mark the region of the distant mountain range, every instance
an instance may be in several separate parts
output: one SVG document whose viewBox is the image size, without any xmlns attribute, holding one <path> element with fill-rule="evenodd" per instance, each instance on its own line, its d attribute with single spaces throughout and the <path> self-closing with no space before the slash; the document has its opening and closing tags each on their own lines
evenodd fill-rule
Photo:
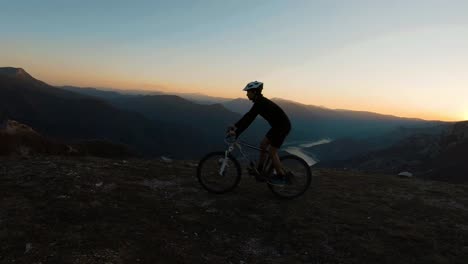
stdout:
<svg viewBox="0 0 468 264">
<path fill-rule="evenodd" d="M 103 90 L 94 88 L 66 87 L 54 87 L 35 79 L 21 68 L 0 68 L 0 111 L 13 119 L 31 126 L 43 135 L 65 140 L 78 140 L 101 139 L 124 144 L 145 155 L 171 155 L 177 158 L 190 157 L 197 157 L 211 150 L 223 148 L 223 134 L 226 126 L 235 123 L 253 104 L 245 99 L 226 100 L 225 98 L 207 97 L 197 94 L 193 100 L 185 99 L 195 95 L 170 95 L 153 92 L 140 91 L 136 92 Z M 334 140 L 333 151 L 322 150 L 316 153 L 321 160 L 334 159 L 350 147 L 349 143 L 337 144 L 341 142 L 360 142 L 352 147 L 367 152 L 366 143 L 373 150 L 377 147 L 385 147 L 421 129 L 434 130 L 445 123 L 437 121 L 427 121 L 419 119 L 404 118 L 367 112 L 328 109 L 323 107 L 302 104 L 277 98 L 273 98 L 289 115 L 294 128 L 286 141 L 293 142 L 310 142 L 329 137 Z M 242 137 L 253 143 L 260 141 L 268 129 L 268 125 L 262 118 L 258 118 Z M 398 133 L 404 129 L 409 133 Z M 358 154 L 352 151 L 351 156 Z"/>
<path fill-rule="evenodd" d="M 175 95 L 159 94 L 146 94 L 122 93 L 122 91 L 106 91 L 93 88 L 82 88 L 69 86 L 65 86 L 61 89 L 95 97 L 105 101 L 116 108 L 141 114 L 147 118 L 159 122 L 164 122 L 173 124 L 184 125 L 187 133 L 191 131 L 197 131 L 201 134 L 195 140 L 202 142 L 206 144 L 216 145 L 215 141 L 223 143 L 224 132 L 226 128 L 241 118 L 241 114 L 230 111 L 218 103 L 212 104 L 200 104 Z M 262 126 L 262 122 L 256 122 L 243 137 L 250 141 L 258 141 L 266 129 L 266 122 Z"/>
<path fill-rule="evenodd" d="M 394 130 L 400 127 L 416 128 L 429 127 L 443 124 L 443 122 L 435 121 L 430 121 L 414 118 L 404 118 L 388 115 L 384 115 L 370 112 L 341 110 L 336 110 L 310 105 L 303 104 L 278 98 L 271 98 L 288 113 L 293 123 L 294 133 L 293 140 L 301 140 L 313 138 L 334 138 L 332 139 L 345 138 L 363 139 L 371 137 L 378 136 Z M 247 111 L 250 106 L 248 101 L 244 99 L 236 99 L 222 104 L 232 111 L 240 113 Z"/>
<path fill-rule="evenodd" d="M 383 150 L 414 136 L 425 135 L 436 137 L 443 133 L 450 125 L 444 123 L 438 125 L 415 127 L 408 127 L 400 126 L 385 133 L 365 138 L 358 138 L 346 137 L 340 138 L 329 143 L 306 148 L 305 151 L 312 154 L 315 157 L 326 164 L 330 162 L 347 160 L 373 152 L 380 150 Z"/>
<path fill-rule="evenodd" d="M 155 91 L 136 89 L 129 90 L 127 89 L 98 88 L 89 87 L 61 86 L 61 88 L 71 91 L 82 93 L 93 96 L 102 97 L 112 97 L 112 93 L 115 96 L 121 96 L 136 95 L 134 96 L 143 95 L 175 95 L 188 100 L 194 102 L 198 104 L 213 104 L 230 101 L 233 99 L 227 98 L 209 96 L 199 93 L 177 93 L 175 92 L 171 93 L 167 93 L 159 91 Z"/>
<path fill-rule="evenodd" d="M 414 118 L 402 118 L 394 116 L 360 111 L 334 110 L 316 106 L 303 104 L 278 98 L 271 98 L 287 112 L 293 124 L 293 129 L 287 140 L 292 141 L 312 141 L 324 138 L 331 138 L 335 139 L 344 138 L 364 139 L 383 135 L 402 127 L 415 128 L 423 128 L 437 126 L 445 122 L 430 121 Z M 193 108 L 194 104 L 198 105 L 197 100 L 191 101 L 179 99 L 175 102 L 177 96 L 145 94 L 137 95 L 118 92 L 106 91 L 90 88 L 69 87 L 62 88 L 84 94 L 96 96 L 110 102 L 116 106 L 139 112 L 155 119 L 161 118 L 160 112 L 174 111 L 181 112 L 169 105 L 174 105 L 183 110 Z M 252 107 L 250 100 L 238 98 L 227 101 L 223 99 L 209 106 L 217 106 L 222 105 L 225 109 L 219 111 L 218 116 L 230 116 L 225 120 L 230 120 L 232 124 Z M 258 138 L 258 134 L 264 134 L 269 126 L 260 117 L 247 132 L 250 138 Z M 207 97 L 205 101 L 216 101 L 216 97 Z M 233 116 L 225 110 L 239 114 Z M 163 118 L 171 117 L 171 114 L 165 114 Z M 158 106 L 161 102 L 167 100 L 165 104 Z M 171 120 L 181 120 L 172 117 Z M 174 114 L 181 117 L 180 113 Z"/>
<path fill-rule="evenodd" d="M 439 133 L 427 133 L 428 131 L 410 135 L 386 148 L 375 151 L 371 151 L 362 155 L 356 155 L 348 159 L 331 161 L 325 162 L 320 165 L 323 167 L 336 167 L 341 168 L 345 167 L 362 171 L 377 172 L 388 174 L 396 174 L 403 171 L 408 171 L 419 177 L 457 183 L 468 183 L 468 121 L 463 121 L 447 126 Z"/>
<path fill-rule="evenodd" d="M 151 120 L 141 114 L 117 108 L 104 100 L 95 97 L 69 91 L 51 86 L 33 78 L 22 69 L 12 68 L 0 68 L 0 111 L 9 118 L 31 126 L 40 133 L 45 136 L 67 141 L 74 141 L 94 139 L 100 139 L 128 145 L 133 149 L 144 155 L 172 155 L 176 157 L 193 157 L 199 155 L 210 147 L 200 131 L 180 124 Z"/>
</svg>

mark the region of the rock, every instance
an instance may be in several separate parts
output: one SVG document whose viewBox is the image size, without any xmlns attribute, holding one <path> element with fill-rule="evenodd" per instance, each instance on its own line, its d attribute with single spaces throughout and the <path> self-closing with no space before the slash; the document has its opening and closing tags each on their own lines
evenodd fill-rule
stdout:
<svg viewBox="0 0 468 264">
<path fill-rule="evenodd" d="M 398 176 L 410 178 L 411 177 L 413 177 L 413 174 L 407 171 L 403 171 L 405 172 L 400 172 L 398 175 Z"/>
<path fill-rule="evenodd" d="M 24 254 L 26 254 L 30 252 L 32 248 L 32 244 L 31 243 L 27 243 L 25 247 L 25 251 Z"/>
<path fill-rule="evenodd" d="M 38 136 L 40 135 L 30 127 L 24 124 L 18 122 L 14 120 L 7 120 L 3 126 L 4 126 L 5 133 L 8 134 L 12 135 L 15 134 L 32 134 Z"/>
<path fill-rule="evenodd" d="M 161 156 L 161 160 L 164 162 L 168 163 L 172 163 L 174 161 L 172 159 L 165 156 Z"/>
<path fill-rule="evenodd" d="M 73 147 L 69 145 L 66 145 L 67 150 L 65 151 L 69 154 L 77 154 L 79 153 L 78 150 L 77 150 Z"/>
</svg>

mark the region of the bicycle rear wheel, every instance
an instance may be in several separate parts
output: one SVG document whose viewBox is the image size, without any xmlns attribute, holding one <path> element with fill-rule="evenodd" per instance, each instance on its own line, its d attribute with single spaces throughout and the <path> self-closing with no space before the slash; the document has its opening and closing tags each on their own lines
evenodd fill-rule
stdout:
<svg viewBox="0 0 468 264">
<path fill-rule="evenodd" d="M 225 152 L 214 152 L 208 154 L 203 158 L 199 162 L 197 170 L 197 177 L 200 183 L 204 188 L 210 192 L 220 194 L 225 193 L 232 190 L 239 184 L 241 173 L 241 169 L 240 165 L 236 159 L 230 155 L 228 155 L 225 165 L 223 170 L 222 168 L 225 158 Z"/>
<path fill-rule="evenodd" d="M 309 187 L 311 183 L 311 173 L 310 166 L 301 158 L 297 156 L 293 155 L 288 155 L 280 157 L 283 168 L 288 176 L 287 180 L 287 184 L 283 186 L 279 186 L 268 184 L 269 187 L 274 194 L 281 198 L 290 199 L 300 196 L 306 192 Z"/>
</svg>

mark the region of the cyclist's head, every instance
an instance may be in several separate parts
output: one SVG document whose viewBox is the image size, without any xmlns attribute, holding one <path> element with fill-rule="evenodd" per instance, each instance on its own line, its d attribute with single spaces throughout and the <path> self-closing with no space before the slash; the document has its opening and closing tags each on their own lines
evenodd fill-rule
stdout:
<svg viewBox="0 0 468 264">
<path fill-rule="evenodd" d="M 247 84 L 243 91 L 247 91 L 247 96 L 250 98 L 248 99 L 254 100 L 257 96 L 262 94 L 263 87 L 263 83 L 261 82 L 255 81 Z M 251 94 L 251 96 L 248 95 Z"/>
<path fill-rule="evenodd" d="M 262 82 L 254 81 L 249 83 L 248 83 L 244 89 L 243 90 L 243 91 L 247 91 L 251 90 L 256 91 L 261 93 L 263 89 L 263 84 Z"/>
</svg>

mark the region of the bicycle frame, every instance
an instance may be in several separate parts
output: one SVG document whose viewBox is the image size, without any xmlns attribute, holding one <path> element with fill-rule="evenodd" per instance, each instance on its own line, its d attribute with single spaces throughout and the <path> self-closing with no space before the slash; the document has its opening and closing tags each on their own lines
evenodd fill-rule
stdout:
<svg viewBox="0 0 468 264">
<path fill-rule="evenodd" d="M 225 143 L 228 144 L 228 148 L 225 152 L 225 157 L 221 166 L 219 173 L 222 175 L 227 164 L 228 156 L 229 154 L 237 148 L 241 154 L 243 159 L 247 161 L 249 161 L 250 164 L 255 162 L 251 159 L 250 159 L 248 155 L 243 152 L 242 146 L 249 147 L 247 148 L 258 150 L 256 151 L 267 153 L 269 152 L 267 151 L 247 143 L 238 139 L 233 140 L 235 141 L 230 141 L 228 136 L 228 138 L 225 138 Z M 270 156 L 268 154 L 265 163 L 265 167 L 269 164 L 270 160 Z"/>
<path fill-rule="evenodd" d="M 247 166 L 248 175 L 254 177 L 256 182 L 265 182 L 271 191 L 280 198 L 290 199 L 295 198 L 303 194 L 310 186 L 312 177 L 310 166 L 301 158 L 292 154 L 285 155 L 280 157 L 284 174 L 279 176 L 273 165 L 273 159 L 271 155 L 267 155 L 265 164 L 257 171 L 257 166 L 253 158 L 254 153 L 245 151 L 246 147 L 260 152 L 263 156 L 270 151 L 252 145 L 233 137 L 229 137 L 224 139 L 228 149 L 224 151 L 216 151 L 206 154 L 200 161 L 197 168 L 197 178 L 202 187 L 210 192 L 220 194 L 232 191 L 240 182 L 242 174 L 245 170 L 245 165 L 239 160 L 251 161 Z M 235 149 L 239 150 L 240 154 L 232 153 Z"/>
</svg>

